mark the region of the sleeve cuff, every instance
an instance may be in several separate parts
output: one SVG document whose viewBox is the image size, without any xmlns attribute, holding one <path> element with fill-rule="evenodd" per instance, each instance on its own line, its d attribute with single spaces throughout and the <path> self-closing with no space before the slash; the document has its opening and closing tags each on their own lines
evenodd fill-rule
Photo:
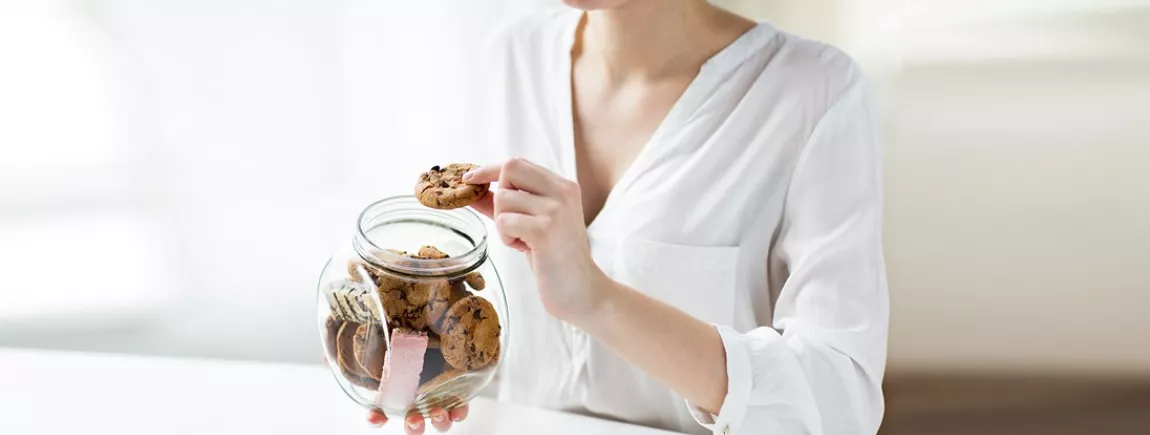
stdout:
<svg viewBox="0 0 1150 435">
<path fill-rule="evenodd" d="M 725 348 L 727 377 L 727 394 L 718 415 L 711 414 L 688 402 L 685 403 L 693 418 L 702 426 L 718 435 L 725 435 L 742 433 L 741 427 L 749 404 L 752 387 L 752 369 L 748 349 L 742 341 L 742 335 L 727 326 L 715 325 Z"/>
</svg>

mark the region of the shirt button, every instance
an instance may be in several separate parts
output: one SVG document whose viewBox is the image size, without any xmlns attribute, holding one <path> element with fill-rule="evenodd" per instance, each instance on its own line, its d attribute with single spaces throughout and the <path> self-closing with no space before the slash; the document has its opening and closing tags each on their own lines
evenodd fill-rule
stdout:
<svg viewBox="0 0 1150 435">
<path fill-rule="evenodd" d="M 730 429 L 729 425 L 724 425 L 722 432 L 723 435 L 729 435 Z"/>
</svg>

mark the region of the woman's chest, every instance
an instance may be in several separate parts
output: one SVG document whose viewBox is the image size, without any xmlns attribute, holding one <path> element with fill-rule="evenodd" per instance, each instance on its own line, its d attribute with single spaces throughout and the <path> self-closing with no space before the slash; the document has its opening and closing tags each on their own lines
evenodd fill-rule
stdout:
<svg viewBox="0 0 1150 435">
<path fill-rule="evenodd" d="M 516 119 L 505 126 L 502 134 L 492 140 L 501 148 L 500 157 L 524 157 L 581 184 L 586 192 L 595 197 L 598 213 L 589 213 L 588 232 L 592 237 L 618 241 L 624 238 L 637 238 L 663 243 L 696 246 L 738 246 L 746 235 L 748 228 L 774 225 L 796 160 L 806 136 L 799 123 L 786 120 L 787 115 L 733 104 L 705 104 L 679 119 L 669 118 L 647 134 L 645 143 L 626 143 L 626 151 L 603 151 L 604 146 L 579 141 L 574 121 L 559 110 L 546 110 L 534 117 Z M 556 107 L 560 103 L 541 105 L 536 102 L 535 107 Z"/>
</svg>

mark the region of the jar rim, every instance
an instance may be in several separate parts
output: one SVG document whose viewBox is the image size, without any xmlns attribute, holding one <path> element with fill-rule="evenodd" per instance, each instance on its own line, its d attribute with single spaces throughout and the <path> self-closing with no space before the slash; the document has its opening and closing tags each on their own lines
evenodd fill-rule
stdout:
<svg viewBox="0 0 1150 435">
<path fill-rule="evenodd" d="M 430 208 L 422 205 L 412 195 L 400 195 L 381 199 L 370 204 L 361 211 L 357 219 L 355 239 L 355 249 L 361 258 L 378 267 L 402 274 L 418 276 L 447 276 L 452 277 L 469 273 L 482 265 L 487 257 L 487 227 L 477 212 L 466 207 L 447 210 Z M 464 225 L 472 226 L 478 236 L 470 250 L 460 255 L 442 259 L 415 258 L 394 253 L 389 249 L 378 246 L 367 234 L 365 223 L 372 217 L 368 214 L 389 206 L 417 206 L 422 212 L 439 214 L 459 218 Z"/>
</svg>

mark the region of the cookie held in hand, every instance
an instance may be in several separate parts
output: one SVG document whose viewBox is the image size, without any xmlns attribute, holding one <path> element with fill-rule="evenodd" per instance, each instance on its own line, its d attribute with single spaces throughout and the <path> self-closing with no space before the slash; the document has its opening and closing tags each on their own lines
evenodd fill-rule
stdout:
<svg viewBox="0 0 1150 435">
<path fill-rule="evenodd" d="M 467 206 L 477 201 L 489 191 L 489 184 L 483 184 L 475 185 L 466 183 L 461 179 L 465 173 L 477 167 L 478 165 L 454 163 L 445 167 L 435 166 L 421 175 L 418 182 L 415 186 L 415 195 L 421 204 L 431 208 L 442 209 L 453 209 Z"/>
</svg>

